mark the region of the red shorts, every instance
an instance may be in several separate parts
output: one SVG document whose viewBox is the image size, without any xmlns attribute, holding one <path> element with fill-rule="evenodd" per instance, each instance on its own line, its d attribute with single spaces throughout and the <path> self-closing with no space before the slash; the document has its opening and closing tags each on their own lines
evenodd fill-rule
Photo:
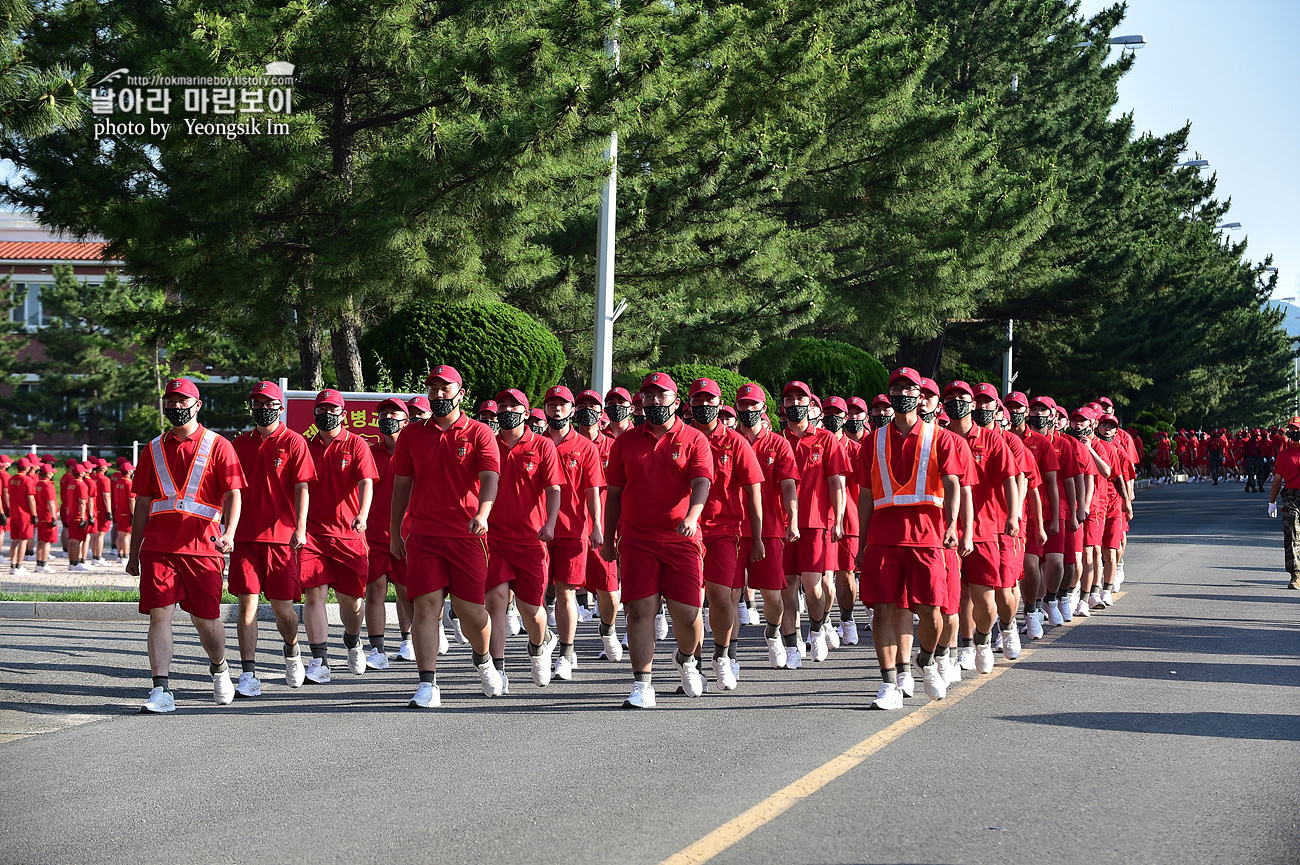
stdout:
<svg viewBox="0 0 1300 865">
<path fill-rule="evenodd" d="M 941 605 L 941 610 L 944 616 L 955 616 L 960 612 L 961 594 L 961 558 L 957 550 L 944 548 L 944 559 L 947 570 L 946 594 Z"/>
<path fill-rule="evenodd" d="M 865 548 L 860 578 L 860 598 L 866 605 L 895 604 L 911 608 L 917 605 L 930 606 L 942 606 L 946 601 L 949 591 L 945 551 L 941 548 L 868 544 Z"/>
<path fill-rule="evenodd" d="M 31 540 L 34 536 L 35 526 L 31 517 L 25 513 L 13 513 L 6 528 L 10 534 L 11 540 Z M 86 536 L 83 532 L 82 539 Z"/>
<path fill-rule="evenodd" d="M 403 559 L 396 559 L 392 556 L 388 542 L 368 542 L 368 557 L 367 584 L 372 583 L 385 576 L 392 582 L 399 585 L 406 586 L 407 560 Z"/>
<path fill-rule="evenodd" d="M 1095 518 L 1090 516 L 1084 523 L 1081 529 L 1083 546 L 1092 547 L 1096 547 L 1101 546 L 1102 540 L 1102 535 L 1105 523 L 1105 519 L 1102 515 Z"/>
<path fill-rule="evenodd" d="M 218 619 L 222 592 L 222 577 L 225 561 L 223 556 L 209 556 L 169 554 L 144 549 L 140 554 L 141 573 L 139 611 L 147 614 L 151 609 L 169 606 L 179 602 L 181 609 L 200 619 Z"/>
<path fill-rule="evenodd" d="M 586 558 L 585 585 L 588 591 L 599 591 L 611 593 L 619 592 L 619 583 L 617 562 L 607 562 L 600 555 L 598 549 L 594 548 L 588 550 Z"/>
<path fill-rule="evenodd" d="M 1024 573 L 1024 538 L 1006 535 L 999 535 L 1000 561 L 1000 588 L 1011 588 L 1016 586 Z"/>
<path fill-rule="evenodd" d="M 1046 542 L 1043 546 L 1043 556 L 1053 553 L 1062 554 L 1067 552 L 1066 548 L 1069 532 L 1069 519 L 1063 506 L 1059 519 L 1060 530 L 1056 535 L 1049 534 Z"/>
<path fill-rule="evenodd" d="M 79 541 L 85 541 L 90 533 L 90 526 L 82 527 L 78 521 L 74 520 L 64 525 L 69 539 Z M 11 520 L 11 528 L 13 524 Z"/>
<path fill-rule="evenodd" d="M 719 535 L 704 539 L 704 552 L 703 572 L 705 581 L 729 588 L 742 588 L 744 584 L 744 571 L 738 567 L 739 537 L 732 535 Z"/>
<path fill-rule="evenodd" d="M 695 607 L 703 606 L 703 570 L 704 548 L 697 539 L 684 539 L 680 542 L 647 540 L 623 537 L 620 542 L 620 559 L 624 600 L 630 602 L 661 594 L 669 600 Z"/>
<path fill-rule="evenodd" d="M 997 541 L 975 541 L 972 552 L 961 560 L 961 577 L 963 582 L 969 585 L 976 585 L 996 588 L 1001 585 L 1001 552 Z"/>
<path fill-rule="evenodd" d="M 411 535 L 406 540 L 407 562 L 407 597 L 413 600 L 425 594 L 449 589 L 451 594 L 465 601 L 480 605 L 484 604 L 488 562 L 488 548 L 486 539 L 479 537 L 459 537 L 453 538 L 425 535 Z"/>
<path fill-rule="evenodd" d="M 847 535 L 835 545 L 835 560 L 832 564 L 832 570 L 852 572 L 857 571 L 856 560 L 859 550 L 860 538 L 855 535 Z"/>
<path fill-rule="evenodd" d="M 1044 545 L 1038 543 L 1038 531 L 1036 521 L 1031 517 L 1023 522 L 1021 529 L 1021 534 L 1024 546 L 1024 553 L 1027 555 L 1033 555 L 1042 558 L 1044 554 Z M 1046 524 L 1043 529 L 1046 530 Z"/>
<path fill-rule="evenodd" d="M 787 583 L 783 564 L 784 552 L 784 539 L 779 537 L 762 538 L 765 551 L 765 558 L 753 563 L 749 559 L 753 541 L 752 537 L 740 537 L 738 546 L 736 568 L 739 580 L 742 584 L 747 583 L 749 588 L 759 590 L 785 590 Z"/>
<path fill-rule="evenodd" d="M 1075 557 L 1082 552 L 1082 546 L 1084 530 L 1082 526 L 1080 528 L 1072 530 L 1066 528 L 1060 533 L 1064 536 L 1063 545 L 1063 550 L 1067 564 L 1072 563 Z"/>
<path fill-rule="evenodd" d="M 124 533 L 130 533 L 132 530 L 132 514 L 120 514 L 113 517 L 114 526 L 119 534 Z"/>
<path fill-rule="evenodd" d="M 231 554 L 228 581 L 229 592 L 236 595 L 265 593 L 267 599 L 299 602 L 302 598 L 302 587 L 298 557 L 287 544 L 264 542 L 247 542 L 239 541 Z"/>
<path fill-rule="evenodd" d="M 545 605 L 549 554 L 546 544 L 539 542 L 521 544 L 494 540 L 489 534 L 488 543 L 488 559 L 485 591 L 507 583 L 520 602 L 536 607 Z"/>
<path fill-rule="evenodd" d="M 583 538 L 557 538 L 549 543 L 549 579 L 552 584 L 564 584 L 576 587 L 585 587 L 587 582 L 588 554 L 588 541 Z"/>
<path fill-rule="evenodd" d="M 58 541 L 58 526 L 54 523 L 38 523 L 36 527 L 36 539 L 38 543 L 54 543 Z"/>
<path fill-rule="evenodd" d="M 792 544 L 785 544 L 783 551 L 783 563 L 786 576 L 792 576 L 804 573 L 823 573 L 830 568 L 833 563 L 830 559 L 832 548 L 828 541 L 828 529 L 808 528 L 800 528 L 800 540 Z"/>
<path fill-rule="evenodd" d="M 1102 535 L 1101 546 L 1106 549 L 1120 549 L 1123 543 L 1125 518 L 1121 515 L 1105 519 Z"/>
<path fill-rule="evenodd" d="M 364 597 L 368 574 L 368 546 L 364 537 L 344 537 L 308 535 L 308 545 L 300 551 L 300 566 L 302 585 L 304 589 L 328 585 L 334 588 L 335 592 L 355 597 Z"/>
<path fill-rule="evenodd" d="M 108 515 L 97 515 L 94 525 L 94 531 L 97 533 L 101 533 L 109 531 L 111 527 L 111 520 Z"/>
</svg>

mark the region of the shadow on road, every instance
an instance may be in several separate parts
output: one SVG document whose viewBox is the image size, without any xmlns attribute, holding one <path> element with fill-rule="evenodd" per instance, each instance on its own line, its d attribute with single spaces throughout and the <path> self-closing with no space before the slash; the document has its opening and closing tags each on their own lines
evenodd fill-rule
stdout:
<svg viewBox="0 0 1300 865">
<path fill-rule="evenodd" d="M 1242 714 L 1206 711 L 1182 713 L 1126 712 L 1074 712 L 1016 716 L 1000 716 L 1000 719 L 1024 723 L 1094 730 L 1278 741 L 1300 741 L 1300 723 L 1294 715 L 1274 714 Z"/>
</svg>

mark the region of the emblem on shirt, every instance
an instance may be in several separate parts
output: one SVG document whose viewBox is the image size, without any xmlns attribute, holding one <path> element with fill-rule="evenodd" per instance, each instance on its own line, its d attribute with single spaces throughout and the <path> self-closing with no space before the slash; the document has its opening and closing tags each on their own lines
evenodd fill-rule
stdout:
<svg viewBox="0 0 1300 865">
<path fill-rule="evenodd" d="M 814 463 L 820 463 L 821 453 L 819 452 L 813 452 L 811 455 L 811 461 Z"/>
<path fill-rule="evenodd" d="M 531 472 L 536 467 L 536 463 L 530 460 L 525 462 L 524 466 L 527 471 Z"/>
<path fill-rule="evenodd" d="M 346 468 L 349 463 L 349 459 L 347 457 L 343 457 L 340 461 L 340 468 Z"/>
<path fill-rule="evenodd" d="M 774 455 L 767 455 L 767 466 L 771 466 L 774 465 L 775 459 Z"/>
<path fill-rule="evenodd" d="M 569 469 L 575 469 L 579 466 L 576 457 L 571 457 L 569 461 Z"/>
<path fill-rule="evenodd" d="M 273 462 L 274 468 L 278 469 L 283 466 L 283 457 L 277 456 Z"/>
<path fill-rule="evenodd" d="M 722 453 L 719 457 L 720 463 L 725 464 L 728 460 L 728 453 Z"/>
<path fill-rule="evenodd" d="M 680 452 L 679 450 L 672 452 L 672 459 L 676 461 L 677 460 L 678 460 L 680 456 Z"/>
<path fill-rule="evenodd" d="M 467 452 L 467 446 L 461 445 L 458 450 L 458 457 L 465 457 Z"/>
</svg>

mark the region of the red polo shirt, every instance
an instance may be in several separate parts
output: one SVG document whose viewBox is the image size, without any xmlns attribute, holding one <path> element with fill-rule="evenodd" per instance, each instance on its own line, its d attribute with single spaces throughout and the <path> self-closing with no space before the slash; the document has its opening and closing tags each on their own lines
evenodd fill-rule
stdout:
<svg viewBox="0 0 1300 865">
<path fill-rule="evenodd" d="M 845 454 L 850 470 L 845 478 L 846 488 L 845 536 L 856 537 L 860 534 L 860 520 L 857 508 L 861 486 L 855 468 L 858 464 L 862 445 L 847 436 L 843 436 L 840 440 L 840 444 L 844 448 Z"/>
<path fill-rule="evenodd" d="M 93 519 L 93 510 L 86 496 L 86 487 L 75 477 L 67 484 L 64 501 L 66 509 L 66 520 L 69 525 L 77 524 L 82 517 L 82 509 L 85 505 L 85 519 Z"/>
<path fill-rule="evenodd" d="M 714 470 L 714 476 L 700 522 L 706 537 L 719 536 L 739 536 L 742 522 L 746 519 L 745 500 L 745 488 L 764 482 L 763 471 L 749 443 L 742 434 L 725 426 L 719 418 L 711 432 L 698 427 L 692 427 L 704 435 L 710 446 Z"/>
<path fill-rule="evenodd" d="M 366 536 L 368 542 L 373 546 L 382 546 L 386 549 L 391 540 L 391 518 L 393 479 L 393 458 L 382 441 L 370 445 L 370 452 L 378 477 L 374 484 L 371 507 L 367 523 Z"/>
<path fill-rule="evenodd" d="M 341 537 L 356 537 L 351 525 L 359 512 L 360 503 L 357 486 L 362 479 L 376 479 L 378 475 L 368 444 L 359 436 L 345 428 L 327 446 L 318 435 L 307 441 L 307 448 L 314 465 L 316 477 L 310 489 L 307 528 L 310 535 Z"/>
<path fill-rule="evenodd" d="M 625 537 L 668 542 L 694 541 L 677 535 L 677 528 L 688 512 L 691 495 L 691 482 L 697 478 L 713 479 L 714 471 L 711 448 L 702 434 L 675 417 L 665 434 L 656 438 L 648 423 L 625 432 L 614 439 L 606 474 L 607 486 L 623 488 L 619 531 Z"/>
<path fill-rule="evenodd" d="M 105 474 L 92 474 L 90 479 L 94 482 L 97 508 L 97 512 L 103 515 L 107 510 L 110 514 L 109 506 L 111 503 L 112 486 L 111 481 Z"/>
<path fill-rule="evenodd" d="M 1288 441 L 1278 452 L 1274 466 L 1274 473 L 1283 479 L 1285 489 L 1300 489 L 1300 446 Z"/>
<path fill-rule="evenodd" d="M 788 528 L 789 518 L 781 494 L 781 482 L 785 480 L 798 480 L 800 474 L 792 449 L 783 436 L 770 430 L 762 430 L 751 446 L 764 476 L 762 493 L 763 507 L 762 537 L 784 538 Z M 752 526 L 746 518 L 742 524 L 741 537 L 752 537 Z"/>
<path fill-rule="evenodd" d="M 492 429 L 463 413 L 444 432 L 433 419 L 413 422 L 401 431 L 393 458 L 394 477 L 412 477 L 413 481 L 404 529 L 409 526 L 410 534 L 463 538 L 470 538 L 469 523 L 478 510 L 480 486 L 479 472 L 500 472 L 499 452 Z M 495 523 L 495 512 L 490 519 Z"/>
<path fill-rule="evenodd" d="M 14 515 L 23 514 L 32 517 L 32 509 L 28 499 L 29 494 L 34 495 L 34 489 L 28 482 L 28 476 L 24 474 L 17 474 L 8 479 L 8 483 L 11 508 Z"/>
<path fill-rule="evenodd" d="M 555 534 L 555 538 L 585 538 L 590 532 L 590 515 L 587 510 L 587 490 L 591 488 L 601 488 L 605 486 L 603 459 L 598 445 L 569 426 L 567 433 L 556 446 L 557 457 L 566 481 L 561 486 L 561 499 Z M 607 439 L 612 446 L 612 439 Z"/>
<path fill-rule="evenodd" d="M 973 425 L 965 436 L 974 465 L 974 476 L 972 480 L 972 503 L 974 508 L 973 541 L 980 542 L 997 541 L 997 535 L 1003 531 L 1007 515 L 1007 506 L 1004 481 L 1018 472 L 1010 450 L 1003 437 L 996 432 Z"/>
<path fill-rule="evenodd" d="M 57 503 L 54 482 L 50 480 L 38 480 L 35 497 L 37 506 L 36 521 L 48 525 L 57 519 Z"/>
<path fill-rule="evenodd" d="M 133 511 L 132 503 L 133 489 L 133 480 L 120 471 L 112 480 L 112 493 L 113 517 L 122 518 L 129 521 Z M 242 493 L 241 496 L 241 525 L 243 520 L 242 511 Z"/>
<path fill-rule="evenodd" d="M 241 465 L 247 485 L 241 495 L 241 516 L 236 535 L 236 541 L 289 544 L 296 523 L 294 509 L 294 488 L 297 484 L 316 480 L 316 470 L 305 438 L 281 423 L 271 435 L 263 437 L 256 429 L 240 434 L 233 440 L 232 445 Z"/>
<path fill-rule="evenodd" d="M 799 470 L 799 527 L 819 529 L 832 527 L 834 519 L 827 480 L 834 475 L 848 475 L 851 471 L 844 449 L 834 435 L 823 428 L 810 428 L 801 436 L 791 427 L 787 427 L 784 436 L 791 447 Z"/>
<path fill-rule="evenodd" d="M 197 516 L 174 512 L 151 514 L 140 549 L 168 554 L 220 556 L 214 541 L 221 533 L 218 524 Z M 228 491 L 242 488 L 247 485 L 231 442 L 217 434 L 210 453 L 207 469 L 199 488 L 198 502 L 220 508 Z M 205 429 L 200 425 L 194 434 L 181 443 L 171 431 L 162 435 L 162 447 L 172 481 L 178 495 L 183 494 L 191 465 Z M 141 453 L 134 484 L 135 494 L 151 502 L 162 498 L 155 470 L 151 447 L 145 447 Z"/>
<path fill-rule="evenodd" d="M 552 486 L 564 487 L 566 480 L 554 445 L 547 436 L 540 436 L 525 427 L 521 438 L 511 447 L 501 435 L 496 436 L 500 465 L 500 478 L 497 498 L 490 517 L 490 535 L 492 539 L 517 544 L 540 543 L 537 536 L 546 521 L 545 490 Z"/>
<path fill-rule="evenodd" d="M 1038 487 L 1041 481 L 1033 455 L 1024 444 L 1020 437 L 995 425 L 992 429 L 1002 436 L 1012 455 L 1012 460 L 1017 472 L 1026 476 L 1026 491 L 1021 504 L 1020 524 L 1022 532 L 1027 523 L 1028 511 L 1029 491 Z"/>
<path fill-rule="evenodd" d="M 924 505 L 911 506 L 891 506 L 873 510 L 866 532 L 865 544 L 872 545 L 942 548 L 945 528 L 942 508 Z M 894 479 L 902 484 L 911 479 L 923 424 L 919 419 L 907 433 L 900 432 L 892 422 L 882 429 L 886 431 L 890 465 Z M 964 477 L 967 470 L 961 437 L 939 427 L 933 445 L 941 476 L 955 475 L 964 486 L 967 482 Z M 872 431 L 860 445 L 855 473 L 861 489 L 859 496 L 873 496 L 871 477 L 876 455 L 876 436 L 880 431 Z"/>
</svg>

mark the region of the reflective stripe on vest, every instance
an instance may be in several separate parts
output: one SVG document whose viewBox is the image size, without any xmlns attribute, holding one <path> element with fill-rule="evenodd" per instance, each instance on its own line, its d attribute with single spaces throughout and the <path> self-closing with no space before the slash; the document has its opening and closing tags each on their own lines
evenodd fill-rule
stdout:
<svg viewBox="0 0 1300 865">
<path fill-rule="evenodd" d="M 910 484 L 913 492 L 903 493 L 895 492 L 888 457 L 889 448 L 887 439 L 891 423 L 875 431 L 876 460 L 873 475 L 873 506 L 877 508 L 895 506 L 930 504 L 942 507 L 944 502 L 941 486 L 937 487 L 938 494 L 926 492 L 930 480 L 929 475 L 937 423 L 923 423 L 916 455 L 916 460 Z M 878 478 L 882 488 L 876 490 L 874 482 Z"/>
<path fill-rule="evenodd" d="M 176 512 L 217 522 L 220 518 L 221 508 L 199 502 L 197 498 L 198 492 L 207 469 L 216 434 L 211 430 L 205 430 L 197 449 L 187 480 L 184 493 L 178 497 L 163 448 L 161 435 L 150 442 L 150 449 L 159 486 L 163 497 L 152 502 L 150 506 L 150 514 Z"/>
</svg>

